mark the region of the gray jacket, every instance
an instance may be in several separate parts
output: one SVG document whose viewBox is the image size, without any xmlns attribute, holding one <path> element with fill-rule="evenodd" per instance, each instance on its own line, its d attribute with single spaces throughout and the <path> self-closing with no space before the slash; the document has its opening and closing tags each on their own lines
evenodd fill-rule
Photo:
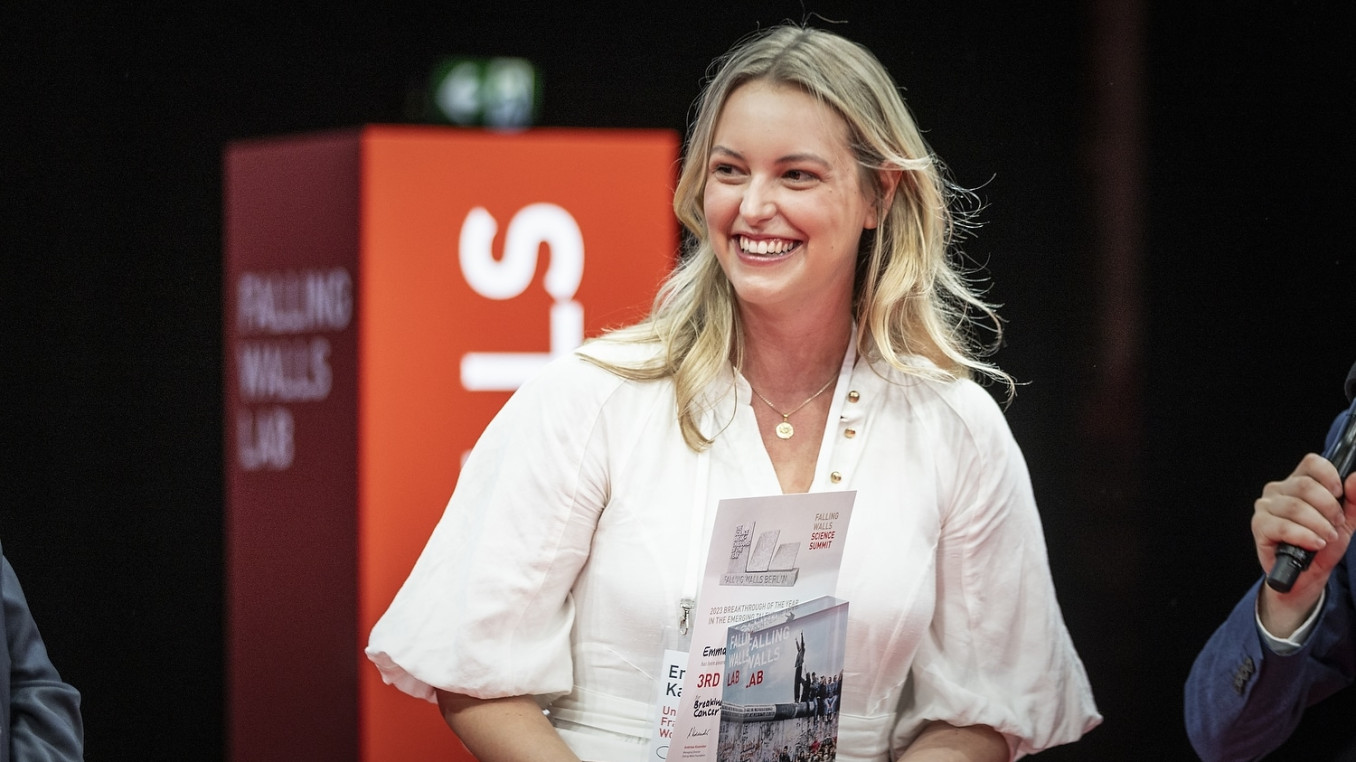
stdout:
<svg viewBox="0 0 1356 762">
<path fill-rule="evenodd" d="M 0 649 L 0 762 L 68 762 L 83 760 L 83 728 L 78 690 L 63 682 L 49 659 L 14 570 L 0 549 L 0 600 L 0 630 L 5 634 L 6 648 Z"/>
</svg>

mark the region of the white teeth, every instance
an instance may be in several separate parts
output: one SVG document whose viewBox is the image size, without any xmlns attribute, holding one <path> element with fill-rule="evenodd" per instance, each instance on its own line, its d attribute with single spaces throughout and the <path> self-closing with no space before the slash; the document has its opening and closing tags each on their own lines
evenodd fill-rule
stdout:
<svg viewBox="0 0 1356 762">
<path fill-rule="evenodd" d="M 741 236 L 738 240 L 741 250 L 747 253 L 762 255 L 784 253 L 794 247 L 796 243 L 780 239 L 776 240 L 760 240 L 755 242 Z"/>
</svg>

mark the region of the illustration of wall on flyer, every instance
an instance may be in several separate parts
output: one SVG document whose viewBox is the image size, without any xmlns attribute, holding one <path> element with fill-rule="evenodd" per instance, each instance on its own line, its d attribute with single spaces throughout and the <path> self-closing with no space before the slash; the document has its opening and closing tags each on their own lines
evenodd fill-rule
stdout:
<svg viewBox="0 0 1356 762">
<path fill-rule="evenodd" d="M 756 759 L 762 754 L 774 760 L 782 750 L 792 759 L 835 760 L 849 603 L 827 596 L 728 627 L 725 661 L 725 686 L 722 699 L 717 762 Z"/>
</svg>

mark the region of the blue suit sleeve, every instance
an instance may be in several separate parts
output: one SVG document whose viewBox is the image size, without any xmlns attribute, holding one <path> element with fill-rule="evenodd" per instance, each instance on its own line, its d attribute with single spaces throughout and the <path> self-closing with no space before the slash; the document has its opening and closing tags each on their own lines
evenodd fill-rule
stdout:
<svg viewBox="0 0 1356 762">
<path fill-rule="evenodd" d="M 1279 747 L 1297 727 L 1305 708 L 1350 685 L 1356 675 L 1356 646 L 1349 637 L 1353 624 L 1349 553 L 1330 578 L 1323 612 L 1304 646 L 1289 656 L 1273 653 L 1263 643 L 1255 622 L 1255 603 L 1262 581 L 1258 582 L 1238 604 L 1196 658 L 1185 687 L 1184 706 L 1187 732 L 1193 746 L 1204 761 L 1257 759 Z"/>
<path fill-rule="evenodd" d="M 8 653 L 9 727 L 5 729 L 13 759 L 28 762 L 69 762 L 83 759 L 83 728 L 78 691 L 62 680 L 49 658 L 14 571 L 7 559 L 0 555 L 0 591 L 3 595 L 3 622 Z"/>
</svg>

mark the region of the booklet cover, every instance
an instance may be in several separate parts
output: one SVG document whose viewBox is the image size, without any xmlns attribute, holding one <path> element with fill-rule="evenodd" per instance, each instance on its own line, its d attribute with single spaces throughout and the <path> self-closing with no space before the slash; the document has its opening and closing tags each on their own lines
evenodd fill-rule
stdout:
<svg viewBox="0 0 1356 762">
<path fill-rule="evenodd" d="M 729 627 L 792 611 L 808 618 L 820 610 L 801 607 L 835 593 L 855 491 L 785 495 L 721 500 L 715 515 L 684 676 L 666 759 L 672 762 L 735 760 L 740 756 L 718 756 L 728 676 Z M 794 676 L 795 650 L 789 639 L 781 651 L 792 659 L 784 665 L 762 670 L 766 681 L 777 668 Z M 836 642 L 838 667 L 827 664 L 815 667 L 815 680 L 841 671 L 843 639 Z M 828 646 L 806 631 L 806 659 L 813 649 L 818 659 Z M 748 686 L 747 667 L 741 667 L 741 691 L 759 686 Z M 777 761 L 777 754 L 742 758 Z M 770 651 L 749 658 L 768 659 Z"/>
<path fill-rule="evenodd" d="M 729 627 L 725 658 L 725 678 L 717 755 L 718 762 L 791 759 L 827 762 L 836 759 L 836 745 L 847 628 L 848 602 L 826 596 Z"/>
</svg>

